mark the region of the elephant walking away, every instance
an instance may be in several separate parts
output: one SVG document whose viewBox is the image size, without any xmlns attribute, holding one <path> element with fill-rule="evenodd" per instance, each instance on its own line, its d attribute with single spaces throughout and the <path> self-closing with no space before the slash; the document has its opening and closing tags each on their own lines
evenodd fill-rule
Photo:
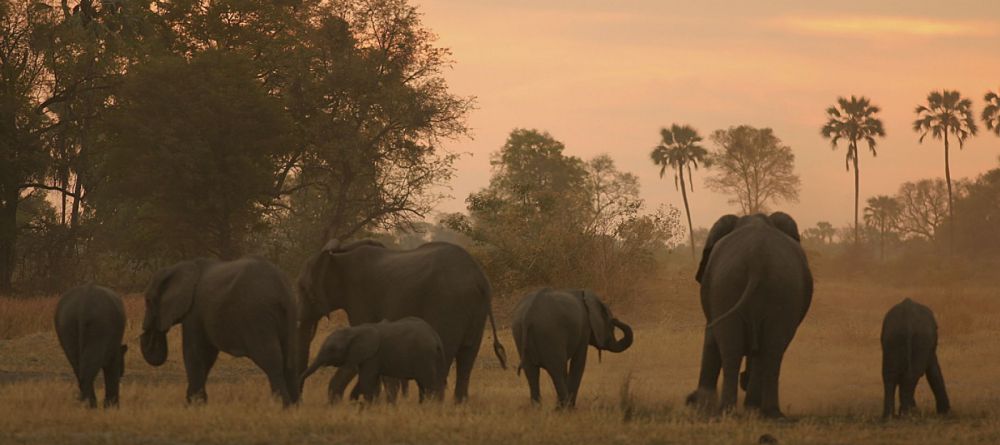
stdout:
<svg viewBox="0 0 1000 445">
<path fill-rule="evenodd" d="M 285 406 L 297 402 L 299 394 L 298 366 L 295 357 L 297 304 L 288 280 L 278 268 L 260 257 L 246 257 L 231 261 L 200 259 L 182 262 L 157 272 L 147 290 L 141 347 L 144 358 L 150 365 L 159 366 L 165 362 L 168 352 L 166 334 L 173 325 L 181 323 L 184 362 L 188 383 L 186 398 L 189 403 L 208 401 L 204 385 L 220 351 L 239 357 L 249 357 L 267 376 L 272 392 L 280 397 Z"/>
<path fill-rule="evenodd" d="M 350 367 L 358 369 L 358 392 L 351 397 L 363 396 L 367 402 L 372 402 L 376 395 L 381 378 L 414 379 L 419 389 L 419 399 L 421 403 L 427 396 L 441 397 L 446 370 L 442 342 L 436 331 L 424 321 L 415 317 L 406 317 L 396 321 L 383 321 L 379 323 L 368 323 L 336 330 L 328 336 L 317 353 L 316 358 L 302 376 L 302 382 L 320 368 L 325 366 Z"/>
<path fill-rule="evenodd" d="M 54 319 L 56 332 L 60 345 L 69 361 L 77 380 L 79 389 L 79 399 L 87 402 L 89 407 L 96 407 L 96 396 L 94 388 L 94 381 L 99 371 L 103 372 L 105 387 L 104 407 L 118 406 L 120 380 L 124 374 L 124 357 L 128 347 L 122 343 L 126 320 L 122 299 L 115 293 L 104 287 L 93 285 L 88 285 L 74 288 L 65 293 L 58 302 Z"/>
<path fill-rule="evenodd" d="M 551 378 L 557 394 L 559 407 L 571 407 L 575 405 L 587 358 L 588 346 L 617 353 L 627 350 L 633 342 L 632 328 L 612 316 L 611 310 L 592 292 L 587 290 L 561 290 L 543 289 L 527 295 L 514 309 L 511 328 L 520 359 L 519 371 L 523 368 L 529 385 L 531 400 L 536 403 L 540 402 L 539 369 L 545 369 Z M 623 336 L 619 341 L 614 338 L 614 328 L 622 330 Z"/>
<path fill-rule="evenodd" d="M 414 316 L 426 321 L 438 334 L 442 341 L 447 371 L 454 361 L 456 368 L 455 401 L 467 399 L 470 377 L 480 346 L 487 317 L 489 318 L 494 338 L 493 347 L 502 367 L 506 366 L 505 351 L 497 339 L 491 307 L 491 288 L 486 276 L 468 252 L 453 243 L 431 242 L 411 250 L 391 250 L 374 241 L 360 241 L 344 245 L 334 239 L 306 262 L 299 280 L 302 309 L 299 320 L 300 358 L 303 368 L 308 359 L 307 353 L 319 319 L 336 310 L 345 310 L 350 326 Z M 344 389 L 357 373 L 356 368 L 340 367 L 328 385 L 328 399 L 333 402 L 342 398 Z"/>
<path fill-rule="evenodd" d="M 688 397 L 688 404 L 709 405 L 714 403 L 720 370 L 724 376 L 720 407 L 724 411 L 732 410 L 736 403 L 739 381 L 744 379 L 747 392 L 745 404 L 748 408 L 757 409 L 766 417 L 783 417 L 778 400 L 779 375 L 783 356 L 808 310 L 812 300 L 813 282 L 807 259 L 800 243 L 796 222 L 786 213 L 777 212 L 768 216 L 760 214 L 740 217 L 725 215 L 715 223 L 709 233 L 696 277 L 701 286 L 701 304 L 707 321 L 698 389 Z M 739 370 L 745 356 L 747 373 L 741 380 Z"/>
<path fill-rule="evenodd" d="M 896 389 L 899 387 L 900 415 L 905 415 L 916 406 L 914 397 L 915 389 L 921 377 L 925 375 L 935 398 L 937 413 L 944 414 L 950 412 L 950 404 L 936 351 L 938 340 L 937 326 L 933 313 L 928 307 L 907 298 L 889 310 L 883 321 L 881 336 L 883 355 L 882 372 L 885 392 L 883 418 L 889 418 L 894 414 Z"/>
</svg>

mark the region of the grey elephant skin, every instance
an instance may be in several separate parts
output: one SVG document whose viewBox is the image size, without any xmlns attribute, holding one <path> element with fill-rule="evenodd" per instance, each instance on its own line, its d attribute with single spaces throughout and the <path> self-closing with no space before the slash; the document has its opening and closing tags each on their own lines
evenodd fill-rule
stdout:
<svg viewBox="0 0 1000 445">
<path fill-rule="evenodd" d="M 111 290 L 101 286 L 89 285 L 71 289 L 62 296 L 57 305 L 54 319 L 56 332 L 60 345 L 72 367 L 78 383 L 80 400 L 86 401 L 89 407 L 96 407 L 96 396 L 94 388 L 94 381 L 99 371 L 103 372 L 105 383 L 104 407 L 118 406 L 120 381 L 124 373 L 124 356 L 128 347 L 122 343 L 126 320 L 126 316 L 121 298 Z"/>
<path fill-rule="evenodd" d="M 633 342 L 632 329 L 626 324 L 613 317 L 612 313 L 596 294 L 588 290 L 562 290 L 544 289 L 532 293 L 523 298 L 513 311 L 511 330 L 520 359 L 519 370 L 524 370 L 529 386 L 531 400 L 536 403 L 540 402 L 539 377 L 540 369 L 545 369 L 551 378 L 558 398 L 558 407 L 571 407 L 575 405 L 586 363 L 588 346 L 617 353 L 627 350 Z M 614 328 L 622 329 L 623 335 L 620 340 L 615 340 Z"/>
<path fill-rule="evenodd" d="M 312 364 L 307 368 L 302 377 L 303 382 L 318 369 L 325 366 L 350 367 L 358 369 L 358 393 L 351 398 L 361 395 L 370 403 L 376 395 L 380 379 L 384 377 L 415 380 L 419 390 L 419 398 L 421 402 L 429 396 L 439 397 L 442 392 L 447 371 L 442 343 L 436 331 L 427 322 L 415 317 L 405 317 L 400 320 L 361 324 L 353 327 L 342 328 L 331 333 L 322 344 Z"/>
<path fill-rule="evenodd" d="M 746 395 L 745 404 L 749 409 L 759 409 L 764 417 L 784 417 L 779 406 L 779 377 L 783 356 L 808 310 L 812 300 L 813 282 L 806 256 L 799 243 L 800 239 L 795 221 L 785 213 L 777 212 L 768 216 L 761 214 L 745 216 L 725 215 L 714 224 L 708 236 L 696 277 L 701 286 L 700 292 L 703 311 L 707 321 L 698 389 L 688 397 L 688 403 L 706 406 L 714 404 L 720 370 L 724 376 L 719 408 L 723 411 L 731 410 L 736 405 L 741 361 L 747 357 L 745 380 Z"/>
<path fill-rule="evenodd" d="M 928 307 L 907 298 L 889 310 L 884 318 L 881 334 L 881 341 L 883 353 L 882 373 L 885 392 L 883 418 L 889 418 L 894 414 L 895 406 L 894 401 L 897 388 L 899 389 L 900 414 L 904 415 L 916 407 L 914 396 L 915 390 L 920 378 L 925 375 L 935 397 L 936 409 L 940 415 L 950 412 L 950 404 L 936 351 L 938 340 L 937 326 L 933 313 Z"/>
<path fill-rule="evenodd" d="M 467 398 L 470 377 L 480 346 L 487 317 L 490 321 L 494 336 L 494 351 L 504 368 L 506 359 L 503 347 L 496 338 L 496 331 L 491 308 L 491 288 L 488 280 L 471 255 L 459 246 L 448 243 L 432 242 L 411 250 L 391 250 L 374 241 L 362 241 L 346 244 L 333 240 L 307 261 L 299 280 L 302 309 L 299 334 L 301 351 L 308 351 L 319 319 L 336 310 L 345 310 L 350 326 L 414 316 L 421 318 L 434 328 L 441 338 L 447 369 L 454 362 L 456 367 L 455 398 L 459 402 Z M 350 367 L 340 367 L 328 385 L 328 399 L 332 402 L 341 399 L 345 387 L 358 371 Z M 307 358 L 304 353 L 300 364 L 305 365 Z"/>
<path fill-rule="evenodd" d="M 146 292 L 145 302 L 146 306 L 141 345 L 143 356 L 150 365 L 159 366 L 165 362 L 168 352 L 166 333 L 175 324 L 181 324 L 184 362 L 188 383 L 186 394 L 187 403 L 208 401 L 205 385 L 209 373 L 221 351 L 237 357 L 248 357 L 266 373 L 272 391 L 286 406 L 297 401 L 299 393 L 297 363 L 295 359 L 297 304 L 288 280 L 280 270 L 265 260 L 254 256 L 230 261 L 202 259 L 181 262 L 160 271 L 155 275 Z"/>
</svg>

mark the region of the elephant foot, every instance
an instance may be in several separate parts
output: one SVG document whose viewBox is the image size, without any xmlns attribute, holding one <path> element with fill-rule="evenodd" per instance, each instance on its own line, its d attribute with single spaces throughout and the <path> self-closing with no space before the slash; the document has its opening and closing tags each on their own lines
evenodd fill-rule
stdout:
<svg viewBox="0 0 1000 445">
<path fill-rule="evenodd" d="M 687 396 L 685 400 L 686 405 L 695 407 L 701 410 L 714 410 L 718 402 L 717 400 L 717 396 L 714 390 L 703 388 L 699 388 Z"/>
</svg>

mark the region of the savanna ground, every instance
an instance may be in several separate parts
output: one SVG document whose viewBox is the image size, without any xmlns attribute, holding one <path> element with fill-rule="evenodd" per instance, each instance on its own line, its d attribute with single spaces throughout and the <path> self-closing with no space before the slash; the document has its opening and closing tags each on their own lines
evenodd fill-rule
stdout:
<svg viewBox="0 0 1000 445">
<path fill-rule="evenodd" d="M 394 406 L 327 405 L 324 386 L 332 371 L 327 369 L 307 381 L 302 405 L 285 411 L 270 395 L 264 376 L 248 360 L 221 355 L 208 382 L 209 404 L 186 408 L 178 327 L 170 332 L 171 355 L 164 367 L 152 368 L 142 360 L 137 342 L 143 302 L 139 296 L 127 297 L 129 351 L 119 410 L 87 410 L 75 401 L 76 387 L 50 324 L 56 298 L 0 301 L 0 443 L 126 443 L 149 444 L 202 443 L 563 443 L 756 443 L 761 434 L 770 434 L 783 443 L 1000 443 L 1000 365 L 1000 287 L 958 284 L 904 287 L 819 277 L 813 306 L 785 358 L 781 383 L 782 409 L 797 422 L 775 423 L 738 414 L 721 418 L 705 418 L 683 406 L 683 397 L 696 386 L 704 321 L 689 273 L 674 272 L 650 288 L 644 303 L 611 302 L 613 311 L 635 327 L 635 344 L 623 354 L 604 354 L 602 364 L 592 348 L 576 411 L 555 412 L 551 385 L 543 373 L 543 407 L 529 404 L 527 384 L 511 370 L 501 370 L 489 347 L 492 338 L 487 332 L 472 381 L 470 401 L 462 406 L 451 403 L 418 405 L 412 397 Z M 880 420 L 882 397 L 879 336 L 881 319 L 886 310 L 907 296 L 929 305 L 936 311 L 941 332 L 939 353 L 955 413 L 942 419 L 933 414 L 933 399 L 924 380 L 918 388 L 918 404 L 924 414 L 885 423 Z M 514 345 L 506 327 L 499 335 L 516 365 Z M 502 325 L 506 325 L 507 304 L 494 303 Z M 324 326 L 320 338 L 340 320 L 336 318 Z"/>
</svg>

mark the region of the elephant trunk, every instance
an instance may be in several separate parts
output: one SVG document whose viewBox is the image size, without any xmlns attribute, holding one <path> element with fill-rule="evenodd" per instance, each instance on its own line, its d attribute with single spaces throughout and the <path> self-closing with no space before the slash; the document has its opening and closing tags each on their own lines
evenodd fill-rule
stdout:
<svg viewBox="0 0 1000 445">
<path fill-rule="evenodd" d="M 625 351 L 632 345 L 633 339 L 633 333 L 631 327 L 617 319 L 612 319 L 611 323 L 615 327 L 619 328 L 623 333 L 623 337 L 619 340 L 614 340 L 606 349 L 611 352 L 618 353 Z"/>
<path fill-rule="evenodd" d="M 151 328 L 143 331 L 140 337 L 141 352 L 146 362 L 153 366 L 160 366 L 166 361 L 168 354 L 168 345 L 165 332 L 161 332 Z"/>
<path fill-rule="evenodd" d="M 302 374 L 300 378 L 300 388 L 303 388 L 305 380 L 320 368 L 324 365 L 318 359 L 311 364 Z"/>
</svg>

